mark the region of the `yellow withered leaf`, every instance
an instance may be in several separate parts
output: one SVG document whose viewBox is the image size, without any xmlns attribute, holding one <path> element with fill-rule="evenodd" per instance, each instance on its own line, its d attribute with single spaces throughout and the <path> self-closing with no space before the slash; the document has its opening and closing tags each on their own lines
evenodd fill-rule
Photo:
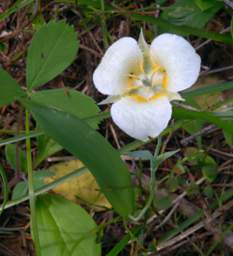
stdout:
<svg viewBox="0 0 233 256">
<path fill-rule="evenodd" d="M 106 198 L 100 191 L 99 187 L 94 177 L 89 170 L 76 177 L 72 178 L 68 181 L 54 188 L 52 191 L 57 194 L 61 195 L 67 199 L 74 202 L 79 203 L 84 203 L 97 211 L 103 210 L 107 208 L 111 208 L 111 205 Z M 48 183 L 52 182 L 61 177 L 84 166 L 80 160 L 72 160 L 54 165 L 49 168 L 54 174 L 54 175 L 50 177 L 46 177 L 45 182 Z"/>
</svg>

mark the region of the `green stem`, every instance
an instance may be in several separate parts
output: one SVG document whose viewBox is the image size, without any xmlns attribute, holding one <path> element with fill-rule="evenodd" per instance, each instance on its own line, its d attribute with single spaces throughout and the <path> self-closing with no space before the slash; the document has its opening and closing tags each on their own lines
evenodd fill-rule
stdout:
<svg viewBox="0 0 233 256">
<path fill-rule="evenodd" d="M 63 184 L 64 182 L 70 179 L 78 176 L 82 174 L 87 171 L 87 169 L 86 167 L 82 167 L 82 168 L 75 170 L 72 172 L 46 185 L 45 185 L 38 189 L 34 191 L 34 195 L 37 196 L 45 193 L 53 189 L 59 185 Z M 29 195 L 27 195 L 14 200 L 13 200 L 5 204 L 4 209 L 10 208 L 21 203 L 26 201 L 29 200 Z M 2 206 L 4 205 L 0 205 L 0 208 L 4 207 Z"/>
<path fill-rule="evenodd" d="M 5 129 L 0 129 L 0 134 L 11 134 L 9 135 L 14 134 L 12 135 L 20 133 L 24 133 L 24 131 L 11 130 Z"/>
<path fill-rule="evenodd" d="M 134 221 L 139 221 L 145 214 L 152 204 L 153 202 L 155 190 L 156 185 L 155 180 L 156 171 L 157 171 L 159 164 L 158 166 L 157 157 L 158 157 L 161 146 L 162 141 L 161 139 L 161 135 L 160 135 L 157 140 L 157 143 L 154 155 L 154 157 L 151 161 L 151 170 L 150 168 L 151 174 L 150 178 L 149 193 L 149 197 L 144 207 L 143 208 L 136 217 L 132 216 L 129 217 Z"/>
<path fill-rule="evenodd" d="M 107 29 L 106 23 L 105 12 L 105 5 L 104 0 L 101 0 L 101 12 L 102 10 L 101 25 L 103 34 L 103 38 L 104 48 L 107 49 L 108 47 L 108 41 L 107 32 L 108 34 Z"/>
<path fill-rule="evenodd" d="M 36 213 L 35 196 L 33 184 L 33 175 L 32 164 L 31 145 L 31 141 L 29 137 L 27 138 L 26 139 L 26 155 L 27 163 L 28 181 L 29 197 L 29 201 L 31 216 L 31 234 L 32 232 L 35 247 L 36 255 L 38 256 L 42 255 L 40 254 L 39 239 L 38 228 L 36 218 Z M 25 122 L 25 126 L 26 134 L 29 135 L 30 133 L 30 115 L 27 109 L 26 111 Z"/>
</svg>

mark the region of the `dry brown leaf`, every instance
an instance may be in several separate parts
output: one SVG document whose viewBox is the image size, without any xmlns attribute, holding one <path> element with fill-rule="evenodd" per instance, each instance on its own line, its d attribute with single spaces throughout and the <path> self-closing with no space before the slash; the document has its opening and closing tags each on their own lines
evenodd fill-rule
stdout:
<svg viewBox="0 0 233 256">
<path fill-rule="evenodd" d="M 57 194 L 61 195 L 67 199 L 74 202 L 79 203 L 84 203 L 88 205 L 97 211 L 103 210 L 107 208 L 111 208 L 111 205 L 106 198 L 100 191 L 99 187 L 94 177 L 89 170 L 78 176 L 73 178 L 66 182 L 54 188 L 52 191 Z M 50 183 L 63 176 L 84 166 L 80 160 L 71 160 L 63 163 L 55 164 L 48 169 L 54 172 L 54 176 L 48 177 L 45 180 L 46 183 Z"/>
</svg>

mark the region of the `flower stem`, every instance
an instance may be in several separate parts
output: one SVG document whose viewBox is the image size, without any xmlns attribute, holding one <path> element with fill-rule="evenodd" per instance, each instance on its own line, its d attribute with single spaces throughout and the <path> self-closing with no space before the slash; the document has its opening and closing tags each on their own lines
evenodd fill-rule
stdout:
<svg viewBox="0 0 233 256">
<path fill-rule="evenodd" d="M 35 199 L 36 199 L 34 191 L 33 182 L 33 176 L 32 163 L 31 146 L 31 142 L 29 137 L 27 137 L 26 140 L 26 153 L 27 165 L 28 179 L 29 197 L 29 201 L 31 216 L 31 232 L 33 236 L 34 243 L 36 254 L 38 256 L 40 256 L 39 238 L 38 229 L 36 218 L 36 210 Z M 25 126 L 26 134 L 29 135 L 30 133 L 30 115 L 27 109 L 26 111 L 25 122 Z"/>
<path fill-rule="evenodd" d="M 161 146 L 162 141 L 161 139 L 161 135 L 160 135 L 157 140 L 157 143 L 153 159 L 151 159 L 151 167 L 150 169 L 151 173 L 149 187 L 149 196 L 147 201 L 144 207 L 143 208 L 136 217 L 132 216 L 129 217 L 132 219 L 132 220 L 137 222 L 138 221 L 143 217 L 152 204 L 153 202 L 156 185 L 156 172 L 158 168 L 159 165 L 157 159 Z"/>
</svg>

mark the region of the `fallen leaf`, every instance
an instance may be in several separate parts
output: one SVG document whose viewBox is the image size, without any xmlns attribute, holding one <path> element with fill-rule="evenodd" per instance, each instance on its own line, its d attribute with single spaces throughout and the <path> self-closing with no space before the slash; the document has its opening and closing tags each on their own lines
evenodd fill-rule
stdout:
<svg viewBox="0 0 233 256">
<path fill-rule="evenodd" d="M 100 191 L 99 187 L 93 175 L 88 170 L 82 174 L 63 183 L 52 190 L 55 193 L 61 195 L 67 199 L 74 202 L 79 203 L 84 203 L 90 207 L 97 211 L 105 210 L 107 208 L 111 208 L 111 205 L 106 198 Z M 84 166 L 80 160 L 75 160 L 69 161 L 53 165 L 48 169 L 54 173 L 54 175 L 50 177 L 46 177 L 45 182 L 48 183 L 52 182 L 65 175 L 74 171 L 75 170 L 79 169 Z"/>
</svg>

